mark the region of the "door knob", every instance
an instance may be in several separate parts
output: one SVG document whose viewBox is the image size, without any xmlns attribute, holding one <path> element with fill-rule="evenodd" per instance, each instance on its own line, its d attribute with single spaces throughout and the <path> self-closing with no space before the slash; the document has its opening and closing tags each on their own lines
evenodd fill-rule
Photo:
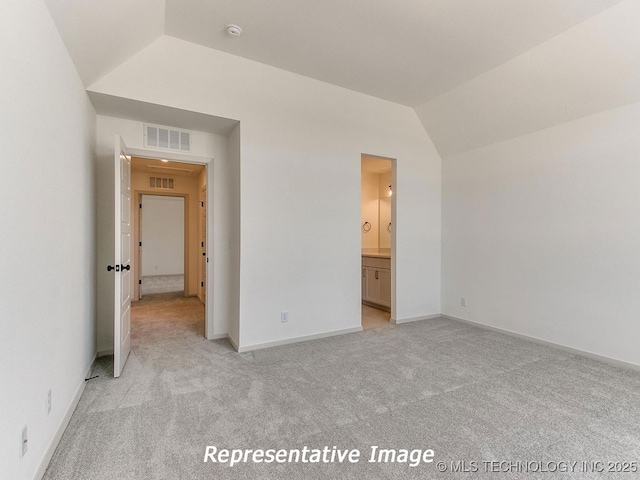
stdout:
<svg viewBox="0 0 640 480">
<path fill-rule="evenodd" d="M 121 265 L 121 270 L 124 271 L 126 270 L 129 271 L 131 267 L 130 265 Z"/>
<path fill-rule="evenodd" d="M 115 270 L 115 267 L 111 265 L 108 265 L 107 267 L 107 271 L 110 272 L 113 270 Z"/>
</svg>

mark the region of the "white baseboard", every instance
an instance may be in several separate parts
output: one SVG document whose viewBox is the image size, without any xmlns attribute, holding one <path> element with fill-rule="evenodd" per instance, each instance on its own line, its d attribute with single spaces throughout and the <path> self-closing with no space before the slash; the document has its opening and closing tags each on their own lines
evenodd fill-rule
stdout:
<svg viewBox="0 0 640 480">
<path fill-rule="evenodd" d="M 396 324 L 401 324 L 420 321 L 427 320 L 429 320 L 439 318 L 443 315 L 440 314 L 432 314 L 430 315 L 422 316 L 405 318 L 401 319 L 391 319 L 391 323 Z"/>
<path fill-rule="evenodd" d="M 112 355 L 114 354 L 114 350 L 112 349 L 108 349 L 106 350 L 98 351 L 97 353 L 97 357 L 102 357 Z"/>
<path fill-rule="evenodd" d="M 95 354 L 86 373 L 62 419 L 46 451 L 34 476 L 34 480 L 41 480 L 43 477 L 57 447 L 67 427 L 85 389 L 86 383 L 85 379 L 90 376 L 97 354 Z"/>
<path fill-rule="evenodd" d="M 488 330 L 494 331 L 535 343 L 556 348 L 567 352 L 620 367 L 629 368 L 640 372 L 640 365 L 586 351 L 578 349 L 561 344 L 514 332 L 510 330 L 492 326 L 477 322 L 445 314 L 440 317 L 471 325 Z"/>
<path fill-rule="evenodd" d="M 216 340 L 227 339 L 231 344 L 236 351 L 238 351 L 238 347 L 237 344 L 228 333 L 223 333 L 219 334 L 215 334 L 213 335 L 209 338 L 206 339 L 208 340 Z"/>
<path fill-rule="evenodd" d="M 229 335 L 225 333 L 221 333 L 223 334 L 214 334 L 207 340 L 213 340 L 228 339 L 229 337 Z"/>
<path fill-rule="evenodd" d="M 281 340 L 257 344 L 236 348 L 239 353 L 244 353 L 250 351 L 295 343 L 319 339 L 339 335 L 359 332 L 363 330 L 361 326 L 355 327 L 311 335 L 297 337 Z"/>
<path fill-rule="evenodd" d="M 365 305 L 370 306 L 377 309 L 389 312 L 391 312 L 391 311 L 390 307 L 389 307 L 371 302 L 364 300 L 363 299 L 361 303 Z"/>
</svg>

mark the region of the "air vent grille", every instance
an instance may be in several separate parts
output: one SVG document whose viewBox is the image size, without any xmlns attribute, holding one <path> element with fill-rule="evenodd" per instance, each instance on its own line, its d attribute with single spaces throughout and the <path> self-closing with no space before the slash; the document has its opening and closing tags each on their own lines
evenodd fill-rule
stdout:
<svg viewBox="0 0 640 480">
<path fill-rule="evenodd" d="M 157 177 L 151 176 L 149 179 L 149 186 L 154 189 L 175 189 L 175 181 L 173 178 L 163 177 Z"/>
<path fill-rule="evenodd" d="M 182 151 L 187 152 L 191 151 L 191 143 L 190 132 L 161 126 L 145 124 L 144 131 L 144 143 L 145 147 L 155 147 Z"/>
</svg>

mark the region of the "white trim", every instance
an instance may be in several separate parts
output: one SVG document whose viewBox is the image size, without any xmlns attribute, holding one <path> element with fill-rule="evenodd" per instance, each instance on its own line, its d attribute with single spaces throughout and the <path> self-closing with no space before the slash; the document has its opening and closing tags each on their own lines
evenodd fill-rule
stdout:
<svg viewBox="0 0 640 480">
<path fill-rule="evenodd" d="M 229 339 L 229 335 L 225 333 L 220 333 L 222 334 L 214 334 L 207 340 L 216 340 L 225 339 Z"/>
<path fill-rule="evenodd" d="M 484 329 L 501 333 L 538 344 L 556 348 L 567 352 L 620 367 L 629 368 L 640 372 L 640 365 L 597 354 L 557 343 L 518 333 L 505 329 L 445 314 L 441 314 L 442 318 L 475 326 Z"/>
<path fill-rule="evenodd" d="M 396 324 L 401 324 L 415 322 L 419 321 L 435 319 L 440 317 L 443 315 L 439 314 L 432 314 L 430 315 L 420 316 L 416 317 L 412 317 L 400 319 L 390 319 L 391 323 Z"/>
<path fill-rule="evenodd" d="M 183 163 L 192 163 L 209 164 L 214 160 L 213 157 L 205 157 L 192 155 L 187 152 L 176 152 L 160 150 L 155 150 L 151 148 L 139 149 L 141 148 L 128 148 L 128 153 L 135 157 L 149 158 L 152 159 L 160 159 L 160 158 Z"/>
<path fill-rule="evenodd" d="M 114 354 L 114 349 L 112 348 L 110 349 L 102 350 L 97 352 L 96 356 L 99 358 L 100 357 L 109 356 Z"/>
<path fill-rule="evenodd" d="M 86 373 L 74 396 L 51 441 L 45 453 L 33 478 L 35 480 L 41 480 L 45 474 L 51 460 L 67 427 L 78 404 L 86 386 L 86 379 L 90 376 L 97 354 L 95 354 Z"/>
<path fill-rule="evenodd" d="M 244 346 L 237 348 L 238 353 L 244 353 L 250 351 L 295 343 L 335 336 L 344 334 L 360 332 L 363 330 L 362 326 L 327 332 L 318 334 L 296 337 L 286 339 L 263 343 Z"/>
<path fill-rule="evenodd" d="M 382 305 L 367 301 L 368 300 L 362 300 L 362 304 L 381 310 L 391 313 L 391 308 L 388 306 Z"/>
</svg>

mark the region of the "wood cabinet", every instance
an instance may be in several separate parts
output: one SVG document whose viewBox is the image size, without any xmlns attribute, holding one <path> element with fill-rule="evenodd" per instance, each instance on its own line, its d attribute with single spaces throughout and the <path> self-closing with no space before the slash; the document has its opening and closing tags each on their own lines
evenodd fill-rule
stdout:
<svg viewBox="0 0 640 480">
<path fill-rule="evenodd" d="M 390 308 L 391 304 L 391 275 L 390 258 L 369 257 L 362 256 L 362 299 L 363 303 Z"/>
</svg>

